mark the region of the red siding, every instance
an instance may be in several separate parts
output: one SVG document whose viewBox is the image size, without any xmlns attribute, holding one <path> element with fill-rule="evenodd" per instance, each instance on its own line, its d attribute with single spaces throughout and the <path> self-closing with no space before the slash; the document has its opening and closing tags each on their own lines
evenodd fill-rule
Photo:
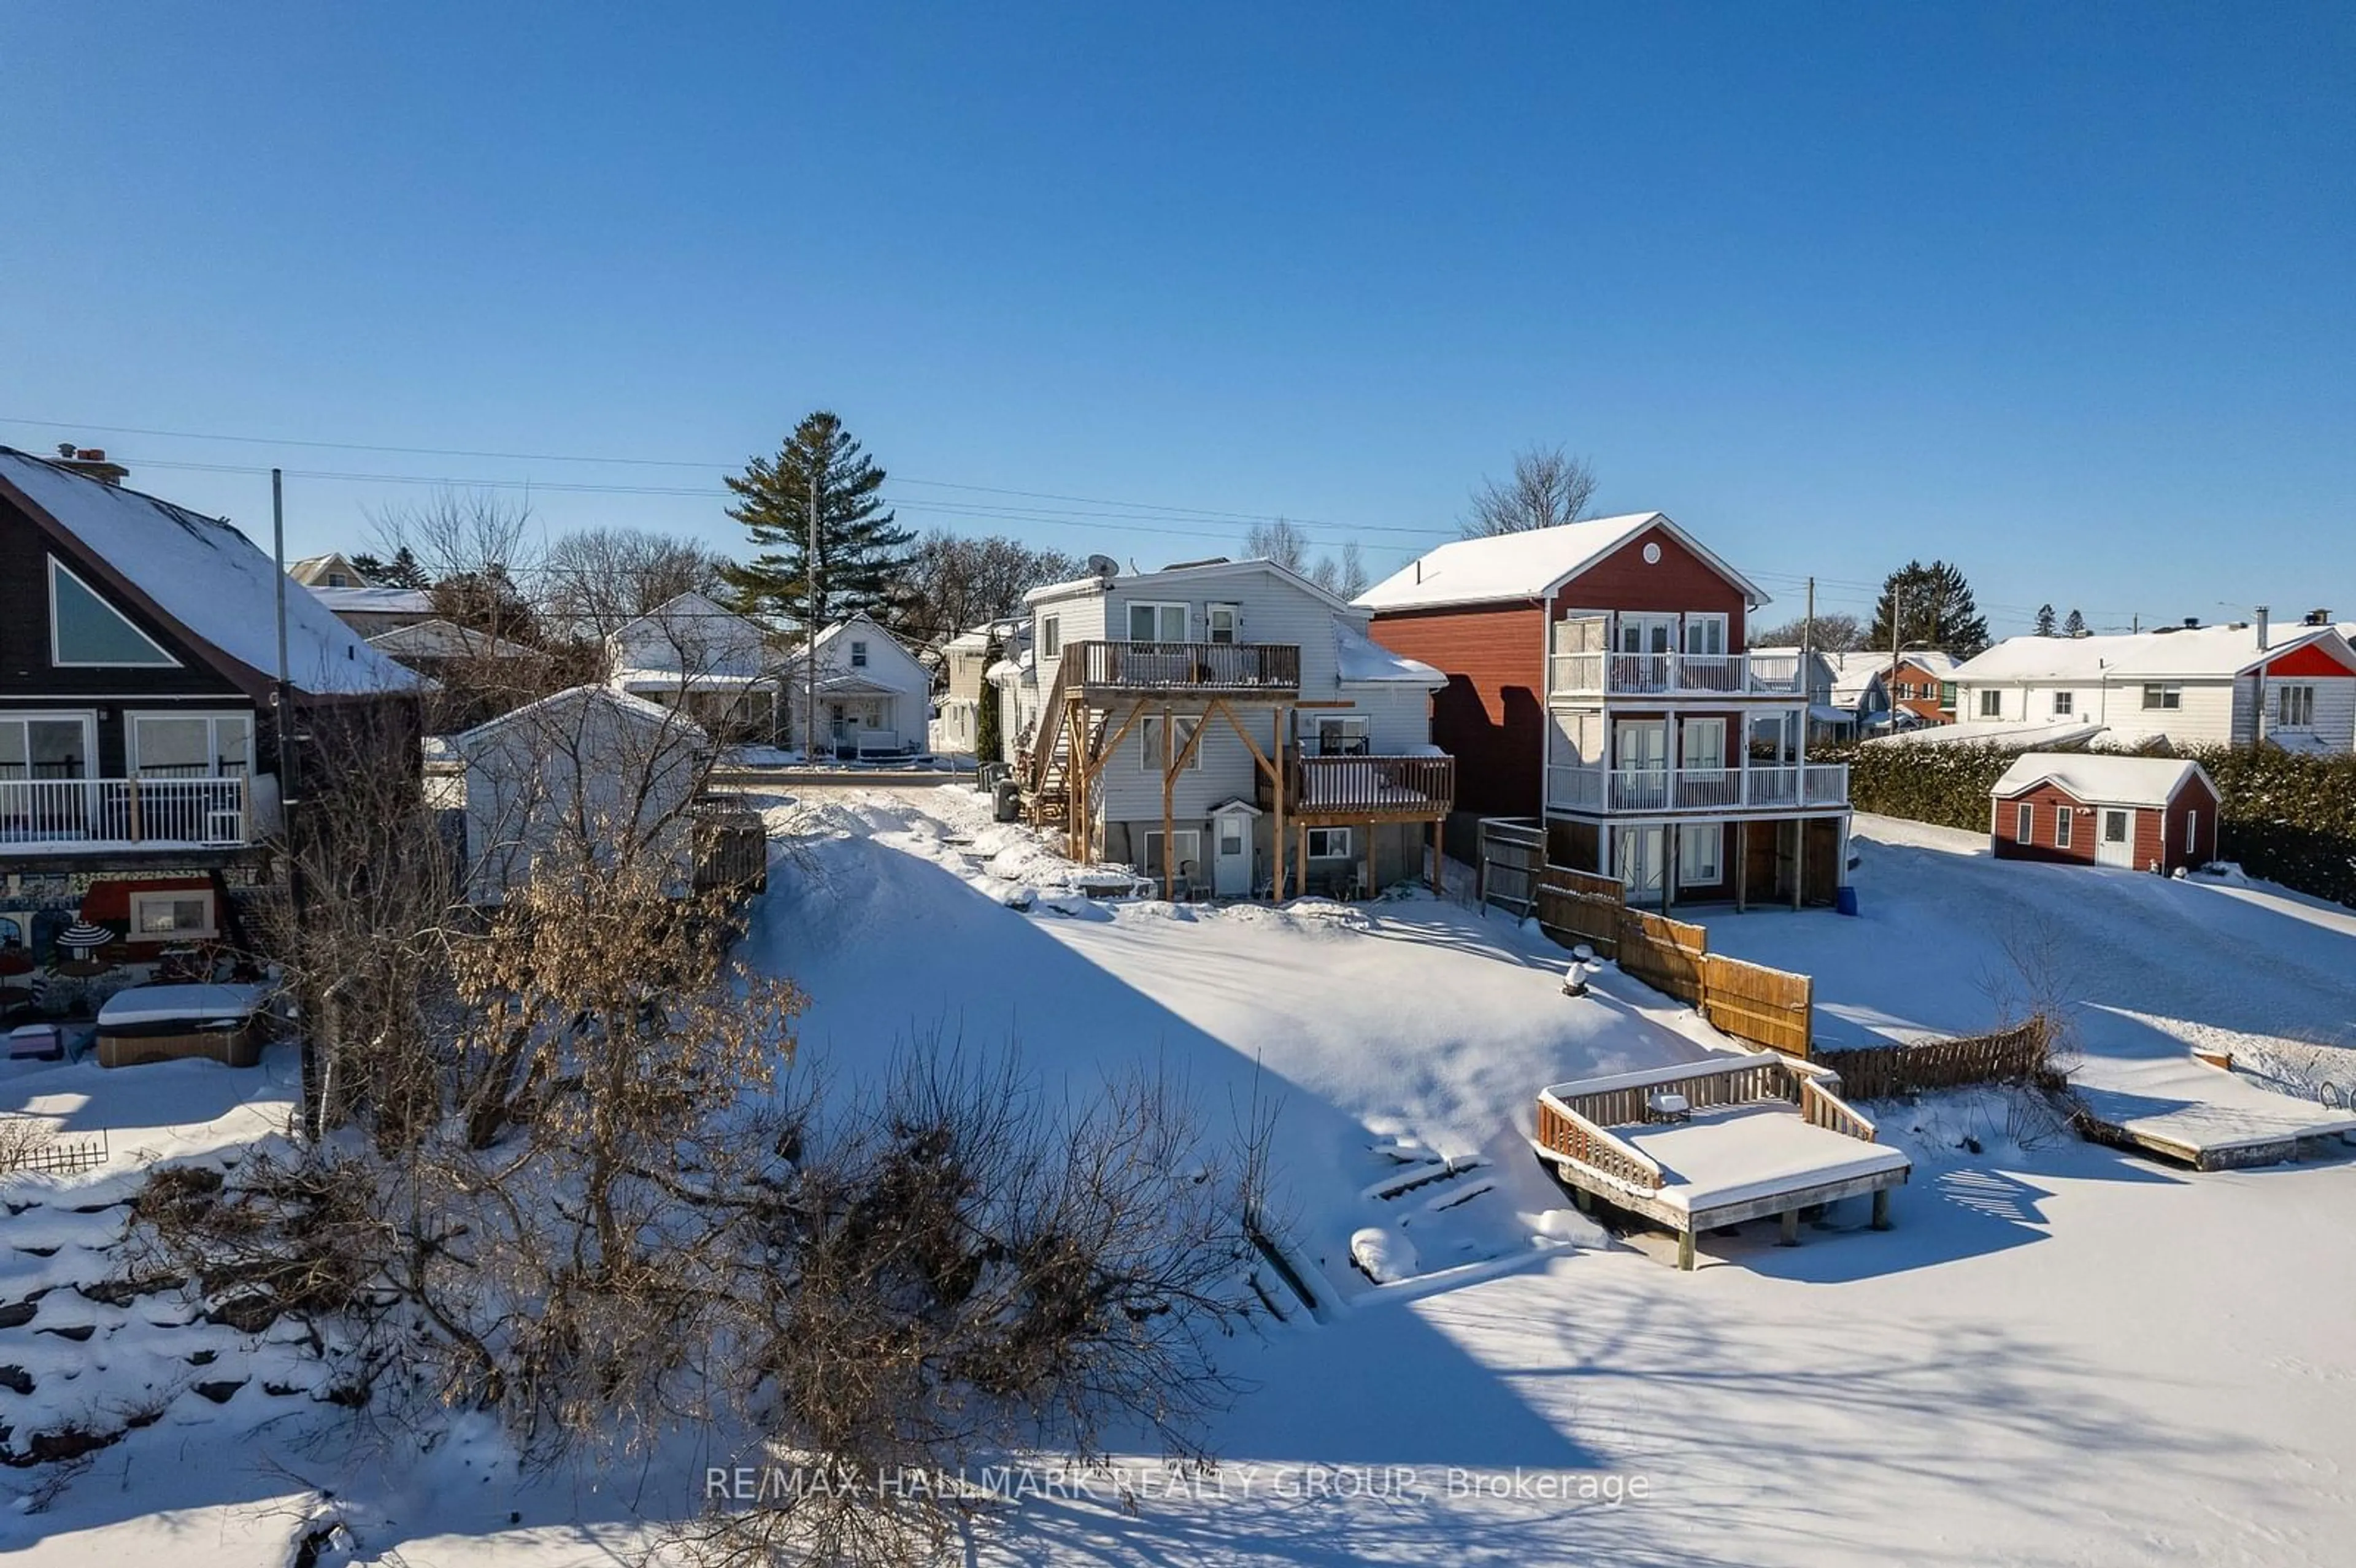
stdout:
<svg viewBox="0 0 2356 1568">
<path fill-rule="evenodd" d="M 2268 662 L 2267 670 L 2274 677 L 2346 677 L 2353 672 L 2318 644 L 2311 643 Z"/>
<path fill-rule="evenodd" d="M 2167 807 L 2164 851 L 2159 857 L 2164 869 L 2172 870 L 2179 867 L 2197 867 L 2217 858 L 2217 837 L 2220 800 L 2200 775 L 2189 778 Z M 2193 848 L 2186 850 L 2186 818 L 2198 812 Z"/>
<path fill-rule="evenodd" d="M 1432 741 L 1457 759 L 1458 808 L 1479 815 L 1537 816 L 1545 740 L 1543 649 L 1545 620 L 1534 602 L 1378 613 L 1370 626 L 1373 639 L 1394 651 L 1431 665 L 1448 676 L 1450 684 L 1433 696 Z"/>
<path fill-rule="evenodd" d="M 1665 613 L 1719 613 L 1729 616 L 1729 652 L 1740 652 L 1744 646 L 1746 603 L 1743 592 L 1666 531 L 1656 527 L 1639 534 L 1566 584 L 1558 596 L 1557 613 L 1629 610 Z M 1646 543 L 1658 543 L 1662 551 L 1659 562 L 1646 563 L 1643 554 Z"/>
<path fill-rule="evenodd" d="M 1996 801 L 1992 820 L 1995 856 L 2004 859 L 2027 859 L 2092 865 L 2094 861 L 2099 819 L 2094 815 L 2073 815 L 2082 803 L 2050 782 L 2018 796 Z M 2025 845 L 2017 840 L 2016 825 L 2019 806 L 2025 802 L 2036 807 L 2032 840 Z M 2066 848 L 2057 843 L 2056 811 L 2072 810 L 2071 842 Z"/>
<path fill-rule="evenodd" d="M 1897 699 L 1897 705 L 1927 723 L 1937 724 L 1954 721 L 1954 712 L 1940 707 L 1941 677 L 1918 665 L 1901 659 L 1898 667 L 1895 684 L 1905 686 L 1917 692 L 1928 688 L 1931 694 L 1928 698 L 1917 697 Z"/>
</svg>

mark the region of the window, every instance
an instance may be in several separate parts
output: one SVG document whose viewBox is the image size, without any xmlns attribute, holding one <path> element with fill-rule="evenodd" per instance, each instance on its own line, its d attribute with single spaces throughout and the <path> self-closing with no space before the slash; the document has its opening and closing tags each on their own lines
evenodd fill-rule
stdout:
<svg viewBox="0 0 2356 1568">
<path fill-rule="evenodd" d="M 1212 644 L 1229 645 L 1239 642 L 1240 606 L 1233 603 L 1213 603 L 1206 606 L 1207 640 Z"/>
<path fill-rule="evenodd" d="M 2280 727 L 2306 729 L 2313 727 L 2316 688 L 2310 684 L 2278 687 L 2276 721 Z"/>
<path fill-rule="evenodd" d="M 2199 823 L 2200 815 L 2197 810 L 2190 810 L 2186 816 L 2184 851 L 2188 856 L 2197 852 Z"/>
<path fill-rule="evenodd" d="M 353 586 L 347 575 L 341 572 L 330 571 L 326 577 L 326 585 L 331 588 L 340 589 Z"/>
<path fill-rule="evenodd" d="M 2179 685 L 2145 684 L 2142 688 L 2142 708 L 2147 710 L 2160 709 L 2179 709 L 2181 706 L 2181 688 Z"/>
<path fill-rule="evenodd" d="M 1182 603 L 1136 602 L 1128 605 L 1128 640 L 1133 643 L 1183 643 L 1189 639 L 1189 605 Z"/>
<path fill-rule="evenodd" d="M 1951 712 L 1954 709 L 1956 699 L 1956 689 L 1954 682 L 1940 682 L 1938 694 L 1939 707 L 1943 711 Z"/>
<path fill-rule="evenodd" d="M 2073 715 L 2074 704 L 2074 691 L 2062 690 L 2052 694 L 2052 714 L 2057 717 L 2068 717 Z"/>
<path fill-rule="evenodd" d="M 2022 802 L 2018 805 L 2016 815 L 2016 842 L 2024 845 L 2032 843 L 2034 839 L 2035 807 L 2031 802 Z"/>
<path fill-rule="evenodd" d="M 1697 718 L 1685 720 L 1683 728 L 1683 765 L 1687 769 L 1717 772 L 1727 768 L 1726 741 L 1726 720 L 1719 718 Z"/>
<path fill-rule="evenodd" d="M 1171 869 L 1172 874 L 1185 876 L 1198 874 L 1200 867 L 1200 829 L 1188 828 L 1175 830 L 1176 863 Z M 1164 875 L 1162 833 L 1158 829 L 1151 829 L 1143 834 L 1144 854 L 1137 868 L 1144 874 L 1158 877 Z"/>
<path fill-rule="evenodd" d="M 1312 859 L 1348 859 L 1352 851 L 1351 829 L 1344 827 L 1312 827 L 1307 833 L 1308 855 Z"/>
<path fill-rule="evenodd" d="M 2057 803 L 2055 809 L 2055 826 L 2054 841 L 2057 848 L 2065 849 L 2071 848 L 2072 834 L 2072 808 L 2065 803 Z"/>
<path fill-rule="evenodd" d="M 216 714 L 134 714 L 128 716 L 129 763 L 135 775 L 144 778 L 205 777 L 243 777 L 252 773 L 252 720 L 250 713 Z"/>
<path fill-rule="evenodd" d="M 1364 715 L 1342 714 L 1320 714 L 1316 720 L 1316 754 L 1322 756 L 1364 756 L 1370 752 L 1369 720 Z"/>
<path fill-rule="evenodd" d="M 1050 615 L 1042 618 L 1040 633 L 1040 658 L 1060 657 L 1060 616 Z"/>
<path fill-rule="evenodd" d="M 130 936 L 134 940 L 172 940 L 215 937 L 220 934 L 214 917 L 214 895 L 207 890 L 132 893 L 130 901 Z"/>
<path fill-rule="evenodd" d="M 1723 656 L 1727 650 L 1728 617 L 1723 614 L 1697 614 L 1687 615 L 1684 627 L 1685 654 L 1699 656 Z"/>
<path fill-rule="evenodd" d="M 49 560 L 52 660 L 59 667 L 177 667 L 179 663 L 56 559 Z"/>
<path fill-rule="evenodd" d="M 863 640 L 853 640 L 851 645 L 851 663 L 853 667 L 867 667 L 869 661 L 869 644 Z"/>
<path fill-rule="evenodd" d="M 79 779 L 87 776 L 93 752 L 90 721 L 85 716 L 27 717 L 0 717 L 0 780 L 47 779 Z"/>
<path fill-rule="evenodd" d="M 2103 838 L 2106 844 L 2122 844 L 2128 841 L 2130 815 L 2126 810 L 2105 809 L 2103 814 Z"/>
<path fill-rule="evenodd" d="M 1980 718 L 1987 719 L 2001 718 L 2001 689 L 1993 688 L 1981 689 L 1978 693 L 1977 711 Z"/>
<path fill-rule="evenodd" d="M 1720 880 L 1720 855 L 1723 844 L 1723 829 L 1716 825 L 1686 826 L 1679 828 L 1678 880 L 1682 885 L 1701 886 L 1716 883 Z"/>
<path fill-rule="evenodd" d="M 1159 774 L 1164 767 L 1162 720 L 1158 714 L 1141 718 L 1138 726 L 1141 772 Z M 1201 719 L 1191 716 L 1176 716 L 1171 743 L 1173 759 L 1183 751 L 1200 726 Z M 1197 745 L 1183 771 L 1198 771 L 1204 767 L 1204 746 Z"/>
</svg>

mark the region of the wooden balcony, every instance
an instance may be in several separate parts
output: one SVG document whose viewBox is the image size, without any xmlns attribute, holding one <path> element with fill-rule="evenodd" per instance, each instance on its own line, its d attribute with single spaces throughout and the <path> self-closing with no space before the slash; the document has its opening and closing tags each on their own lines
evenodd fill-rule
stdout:
<svg viewBox="0 0 2356 1568">
<path fill-rule="evenodd" d="M 1549 697 L 1559 698 L 1639 696 L 1669 698 L 1765 696 L 1799 699 L 1803 692 L 1797 655 L 1556 652 L 1549 657 Z"/>
<path fill-rule="evenodd" d="M 1407 822 L 1435 821 L 1445 817 L 1454 806 L 1455 758 L 1445 755 L 1304 755 L 1289 749 L 1286 759 L 1288 816 L 1309 825 L 1369 820 Z"/>
<path fill-rule="evenodd" d="M 1549 809 L 1601 814 L 1662 815 L 1841 808 L 1849 805 L 1847 764 L 1764 764 L 1743 767 L 1706 769 L 1605 769 L 1561 766 L 1548 768 L 1547 805 Z"/>
<path fill-rule="evenodd" d="M 162 777 L 68 779 L 0 777 L 0 849 L 73 849 L 105 845 L 134 845 L 162 848 L 241 846 L 256 841 L 249 783 L 244 777 Z"/>
<path fill-rule="evenodd" d="M 1058 683 L 1072 682 L 1091 695 L 1266 698 L 1298 695 L 1301 684 L 1301 649 L 1294 645 L 1084 641 L 1065 645 Z"/>
</svg>

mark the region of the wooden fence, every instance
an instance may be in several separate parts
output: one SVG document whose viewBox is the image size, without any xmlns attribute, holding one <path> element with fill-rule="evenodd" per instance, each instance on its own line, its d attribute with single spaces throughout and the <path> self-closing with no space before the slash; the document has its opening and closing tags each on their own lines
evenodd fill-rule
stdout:
<svg viewBox="0 0 2356 1568">
<path fill-rule="evenodd" d="M 1524 919 L 1536 909 L 1536 890 L 1545 868 L 1545 836 L 1543 827 L 1534 819 L 1484 818 L 1480 821 L 1478 845 L 1479 865 L 1478 895 L 1483 905 L 1494 904 Z"/>
<path fill-rule="evenodd" d="M 2051 1031 L 2045 1019 L 2034 1019 L 2013 1029 L 1978 1036 L 1819 1053 L 1814 1061 L 1839 1074 L 1843 1096 L 1854 1100 L 1890 1099 L 1922 1092 L 1994 1083 L 2040 1081 L 2047 1074 Z"/>
<path fill-rule="evenodd" d="M 1706 927 L 1625 907 L 1623 883 L 1614 878 L 1549 865 L 1537 871 L 1534 902 L 1541 926 L 1564 946 L 1590 945 L 1601 956 L 1615 957 L 1625 973 L 1699 1009 L 1713 1026 L 1736 1038 L 1804 1059 L 1812 1054 L 1813 985 L 1811 977 L 1708 953 Z"/>
</svg>

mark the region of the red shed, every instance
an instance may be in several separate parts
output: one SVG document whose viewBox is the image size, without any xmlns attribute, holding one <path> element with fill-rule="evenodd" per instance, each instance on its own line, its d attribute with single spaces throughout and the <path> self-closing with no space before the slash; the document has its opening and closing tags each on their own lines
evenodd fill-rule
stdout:
<svg viewBox="0 0 2356 1568">
<path fill-rule="evenodd" d="M 2213 782 L 2197 763 L 2169 758 L 2032 752 L 2018 758 L 1993 788 L 1992 848 L 1997 858 L 2115 866 L 2165 873 L 2215 859 L 2221 796 Z"/>
</svg>

